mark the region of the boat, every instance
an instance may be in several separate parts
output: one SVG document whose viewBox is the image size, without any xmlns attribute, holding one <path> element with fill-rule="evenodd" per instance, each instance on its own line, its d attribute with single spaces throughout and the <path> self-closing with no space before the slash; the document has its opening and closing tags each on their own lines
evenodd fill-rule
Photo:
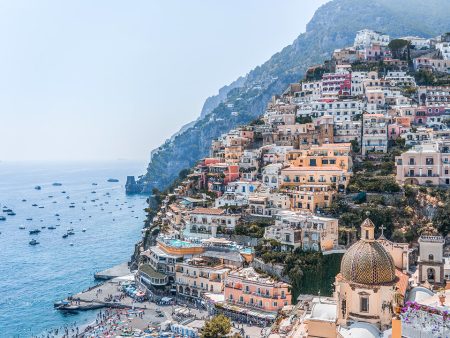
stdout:
<svg viewBox="0 0 450 338">
<path fill-rule="evenodd" d="M 25 226 L 20 226 L 19 229 L 23 230 L 24 228 L 25 230 Z"/>
<path fill-rule="evenodd" d="M 54 182 L 56 183 L 51 184 L 54 186 L 62 186 L 62 183 Z"/>
<path fill-rule="evenodd" d="M 62 238 L 67 238 L 68 236 L 68 234 L 64 234 L 63 236 L 62 234 Z"/>
<path fill-rule="evenodd" d="M 33 207 L 39 206 L 36 204 L 32 204 Z"/>
<path fill-rule="evenodd" d="M 53 195 L 49 195 L 48 198 L 53 198 Z"/>
<path fill-rule="evenodd" d="M 70 242 L 70 246 L 73 246 L 75 244 L 71 243 Z"/>
<path fill-rule="evenodd" d="M 74 205 L 70 205 L 69 208 L 75 208 L 75 206 Z"/>
<path fill-rule="evenodd" d="M 93 191 L 90 193 L 94 194 L 97 192 L 95 191 Z"/>
<path fill-rule="evenodd" d="M 0 221 L 5 221 L 6 219 L 6 217 L 4 216 L 0 216 Z"/>
<path fill-rule="evenodd" d="M 41 190 L 41 186 L 37 185 L 39 186 L 35 186 L 34 189 L 39 190 Z"/>
<path fill-rule="evenodd" d="M 22 199 L 22 202 L 26 202 L 27 200 L 26 199 Z"/>
<path fill-rule="evenodd" d="M 69 231 L 68 230 L 67 235 L 73 235 L 76 234 L 72 231 Z"/>
<path fill-rule="evenodd" d="M 118 179 L 110 178 L 106 181 L 109 182 L 115 183 L 120 181 Z"/>
<path fill-rule="evenodd" d="M 92 183 L 93 186 L 97 186 L 99 184 L 95 183 Z"/>
<path fill-rule="evenodd" d="M 45 229 L 47 227 L 45 226 L 41 226 L 41 229 Z"/>
<path fill-rule="evenodd" d="M 7 213 L 12 212 L 12 209 L 7 208 L 5 209 L 4 207 L 3 212 Z"/>
<path fill-rule="evenodd" d="M 40 209 L 41 207 L 41 209 L 45 207 L 43 206 L 39 206 Z"/>
<path fill-rule="evenodd" d="M 48 228 L 49 230 L 53 230 L 57 228 L 54 226 L 49 226 Z"/>
<path fill-rule="evenodd" d="M 86 229 L 84 228 L 83 227 L 82 232 L 86 232 Z"/>
<path fill-rule="evenodd" d="M 65 194 L 67 192 L 65 191 L 61 191 L 61 193 Z"/>
<path fill-rule="evenodd" d="M 31 245 L 36 245 L 40 243 L 34 239 L 33 239 L 28 243 Z"/>
<path fill-rule="evenodd" d="M 25 219 L 28 221 L 32 221 L 34 219 L 30 218 Z"/>
<path fill-rule="evenodd" d="M 8 212 L 7 215 L 10 216 L 14 216 L 17 214 L 14 212 Z"/>
<path fill-rule="evenodd" d="M 55 215 L 55 217 L 59 217 L 60 216 L 57 212 Z"/>
<path fill-rule="evenodd" d="M 30 230 L 29 233 L 30 235 L 35 234 L 37 234 L 41 232 L 41 230 L 37 229 L 33 229 L 35 230 Z"/>
</svg>

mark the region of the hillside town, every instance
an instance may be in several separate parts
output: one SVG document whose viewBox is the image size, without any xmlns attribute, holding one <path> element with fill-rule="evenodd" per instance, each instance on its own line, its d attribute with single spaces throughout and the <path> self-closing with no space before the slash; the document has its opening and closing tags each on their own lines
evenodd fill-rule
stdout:
<svg viewBox="0 0 450 338">
<path fill-rule="evenodd" d="M 248 125 L 231 130 L 212 143 L 210 153 L 193 168 L 184 170 L 171 188 L 163 192 L 155 190 L 148 211 L 149 218 L 134 257 L 137 285 L 152 301 L 175 300 L 206 311 L 210 318 L 224 313 L 237 327 L 242 323 L 259 328 L 256 336 L 271 337 L 445 337 L 450 335 L 450 240 L 449 234 L 450 177 L 450 32 L 429 40 L 414 36 L 392 39 L 386 34 L 365 29 L 357 33 L 353 46 L 336 50 L 327 62 L 309 68 L 305 78 L 271 99 L 261 117 Z M 199 338 L 203 330 L 198 318 L 171 324 L 173 332 Z M 241 114 L 231 104 L 227 104 L 232 114 Z"/>
</svg>

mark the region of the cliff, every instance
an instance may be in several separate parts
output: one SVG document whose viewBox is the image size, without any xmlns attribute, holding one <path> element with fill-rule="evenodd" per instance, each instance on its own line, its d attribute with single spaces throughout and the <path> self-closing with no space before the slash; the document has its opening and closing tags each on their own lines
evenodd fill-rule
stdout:
<svg viewBox="0 0 450 338">
<path fill-rule="evenodd" d="M 198 160 L 207 155 L 212 140 L 238 125 L 246 124 L 261 114 L 272 96 L 281 93 L 290 83 L 298 81 L 302 77 L 309 66 L 322 62 L 329 57 L 333 50 L 352 44 L 356 31 L 366 28 L 382 31 L 394 37 L 409 35 L 418 35 L 428 37 L 436 36 L 444 31 L 450 31 L 450 22 L 446 16 L 450 11 L 450 0 L 395 0 L 333 0 L 319 8 L 307 26 L 306 32 L 302 34 L 291 44 L 265 62 L 231 84 L 222 88 L 218 95 L 208 98 L 205 103 L 200 116 L 196 121 L 185 126 L 155 151 L 146 173 L 138 179 L 132 190 L 127 190 L 127 193 L 150 193 L 153 188 L 164 189 L 168 187 L 182 169 L 189 168 Z"/>
</svg>

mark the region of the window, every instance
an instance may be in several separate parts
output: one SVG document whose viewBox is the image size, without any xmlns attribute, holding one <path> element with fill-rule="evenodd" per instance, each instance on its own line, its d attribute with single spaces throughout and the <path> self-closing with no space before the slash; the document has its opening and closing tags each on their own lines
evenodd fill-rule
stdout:
<svg viewBox="0 0 450 338">
<path fill-rule="evenodd" d="M 433 261 L 434 259 L 434 255 L 433 254 L 429 254 L 428 259 L 429 257 L 429 261 Z"/>
<path fill-rule="evenodd" d="M 360 300 L 360 312 L 369 312 L 369 301 L 368 297 L 361 297 Z"/>
</svg>

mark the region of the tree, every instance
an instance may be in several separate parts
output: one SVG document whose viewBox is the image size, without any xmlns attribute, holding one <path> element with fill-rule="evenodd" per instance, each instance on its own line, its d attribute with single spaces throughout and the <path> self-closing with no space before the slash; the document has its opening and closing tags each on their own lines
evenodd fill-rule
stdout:
<svg viewBox="0 0 450 338">
<path fill-rule="evenodd" d="M 201 331 L 201 338 L 220 338 L 225 336 L 230 333 L 231 327 L 231 323 L 230 319 L 221 314 L 220 314 L 205 322 L 205 324 Z"/>
<path fill-rule="evenodd" d="M 409 41 L 401 39 L 394 39 L 393 41 L 392 39 L 388 46 L 392 53 L 393 58 L 398 59 L 406 59 L 409 53 L 407 53 L 407 48 L 409 48 Z"/>
</svg>

